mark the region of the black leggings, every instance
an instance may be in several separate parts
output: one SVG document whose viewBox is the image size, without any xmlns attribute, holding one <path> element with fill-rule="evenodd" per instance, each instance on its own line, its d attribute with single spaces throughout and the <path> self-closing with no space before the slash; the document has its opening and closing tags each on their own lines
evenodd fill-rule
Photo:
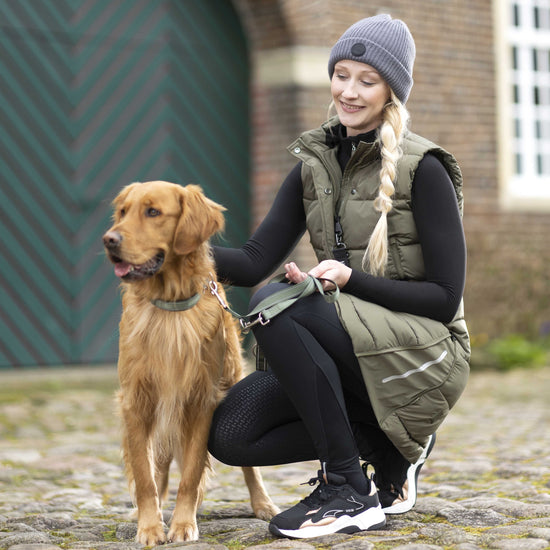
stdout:
<svg viewBox="0 0 550 550">
<path fill-rule="evenodd" d="M 208 450 L 220 461 L 234 466 L 263 466 L 318 459 L 326 465 L 328 471 L 343 471 L 358 463 L 359 455 L 368 460 L 375 448 L 392 445 L 378 426 L 349 336 L 340 323 L 335 306 L 326 302 L 320 294 L 314 294 L 297 302 L 275 318 L 268 325 L 256 327 L 254 334 L 270 366 L 268 372 L 256 371 L 242 380 L 231 389 L 214 414 Z M 286 284 L 268 284 L 256 293 L 251 302 L 251 308 L 268 295 Z"/>
</svg>

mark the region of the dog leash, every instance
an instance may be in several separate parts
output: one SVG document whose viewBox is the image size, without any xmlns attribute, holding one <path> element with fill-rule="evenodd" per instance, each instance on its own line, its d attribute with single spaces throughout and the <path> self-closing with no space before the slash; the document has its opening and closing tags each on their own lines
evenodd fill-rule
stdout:
<svg viewBox="0 0 550 550">
<path fill-rule="evenodd" d="M 218 300 L 221 306 L 239 320 L 242 330 L 246 333 L 254 326 L 258 324 L 262 325 L 266 325 L 276 316 L 300 299 L 310 295 L 318 291 L 328 303 L 333 303 L 338 300 L 340 291 L 337 285 L 329 279 L 323 278 L 318 278 L 308 275 L 308 277 L 301 282 L 296 284 L 289 284 L 288 288 L 282 289 L 265 298 L 258 305 L 245 315 L 241 315 L 230 308 L 218 291 L 218 287 L 217 282 L 212 279 L 208 282 L 210 291 Z M 328 291 L 323 290 L 322 281 L 328 281 L 334 284 L 335 289 Z M 281 282 L 281 280 L 276 278 L 273 282 Z"/>
</svg>

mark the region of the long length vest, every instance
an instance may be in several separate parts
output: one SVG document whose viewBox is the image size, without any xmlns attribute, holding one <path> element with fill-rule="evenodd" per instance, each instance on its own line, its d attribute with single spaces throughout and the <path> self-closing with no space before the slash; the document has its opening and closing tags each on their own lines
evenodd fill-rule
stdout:
<svg viewBox="0 0 550 550">
<path fill-rule="evenodd" d="M 337 307 L 341 321 L 351 338 L 373 408 L 381 427 L 407 460 L 414 462 L 419 458 L 430 434 L 436 431 L 465 388 L 469 371 L 470 343 L 461 303 L 453 320 L 446 324 L 424 317 L 390 310 L 342 292 Z M 344 239 L 350 253 L 351 268 L 362 270 L 361 262 L 371 234 L 380 216 L 372 204 L 378 193 L 381 158 L 378 144 L 359 143 L 356 151 L 343 174 L 338 163 L 336 149 L 326 143 L 327 131 L 338 119 L 332 119 L 320 128 L 303 134 L 289 147 L 289 151 L 302 161 L 303 198 L 310 240 L 319 261 L 332 258 L 335 243 L 334 220 L 335 212 L 340 216 Z M 385 276 L 400 280 L 425 280 L 425 272 L 422 253 L 411 208 L 411 191 L 413 178 L 419 162 L 429 151 L 443 163 L 454 185 L 461 214 L 463 206 L 462 177 L 457 162 L 451 154 L 420 136 L 409 133 L 403 141 L 403 158 L 399 161 L 392 209 L 388 215 L 388 236 L 389 256 Z"/>
</svg>

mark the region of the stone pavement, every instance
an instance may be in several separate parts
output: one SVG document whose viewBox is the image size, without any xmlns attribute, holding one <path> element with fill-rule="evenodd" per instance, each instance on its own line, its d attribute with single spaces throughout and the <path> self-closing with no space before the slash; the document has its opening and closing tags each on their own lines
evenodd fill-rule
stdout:
<svg viewBox="0 0 550 550">
<path fill-rule="evenodd" d="M 464 396 L 439 431 L 436 447 L 421 473 L 417 507 L 405 515 L 389 517 L 385 530 L 356 535 L 335 535 L 301 541 L 278 540 L 269 534 L 266 523 L 252 517 L 240 471 L 215 462 L 215 474 L 209 481 L 206 496 L 199 515 L 200 541 L 192 543 L 167 544 L 165 548 L 232 550 L 316 549 L 351 550 L 391 549 L 424 550 L 474 550 L 483 548 L 509 550 L 541 550 L 550 547 L 550 367 L 536 370 L 518 370 L 506 374 L 474 372 Z M 120 550 L 143 548 L 134 542 L 136 525 L 128 516 L 131 506 L 119 457 L 118 432 L 112 395 L 116 384 L 115 369 L 103 368 L 0 373 L 0 549 L 21 550 L 95 549 Z M 318 464 L 312 462 L 261 469 L 272 499 L 283 509 L 310 492 L 312 487 L 299 485 L 315 474 Z M 166 520 L 173 505 L 175 492 L 171 491 Z M 172 487 L 176 487 L 177 477 L 174 471 Z"/>
</svg>

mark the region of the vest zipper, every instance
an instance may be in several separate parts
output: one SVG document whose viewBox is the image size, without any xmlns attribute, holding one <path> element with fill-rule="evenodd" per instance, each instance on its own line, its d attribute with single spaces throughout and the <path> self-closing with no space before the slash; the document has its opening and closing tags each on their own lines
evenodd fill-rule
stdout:
<svg viewBox="0 0 550 550">
<path fill-rule="evenodd" d="M 332 185 L 334 193 L 333 192 L 332 207 L 332 221 L 334 222 L 334 217 L 336 213 L 334 198 L 337 190 L 339 195 L 341 192 L 341 179 L 340 182 L 340 186 L 338 186 L 338 180 L 340 179 L 340 175 L 334 170 L 332 165 L 328 163 L 323 155 L 319 155 L 311 149 L 300 139 L 299 141 L 302 151 L 307 151 L 313 154 L 320 162 L 323 166 L 328 176 L 328 179 Z M 330 249 L 330 242 L 326 241 L 327 249 L 327 254 Z M 333 232 L 332 239 L 335 245 L 336 237 Z M 304 159 L 297 155 L 296 155 L 303 163 Z M 331 225 L 334 229 L 334 223 Z M 320 211 L 324 211 L 322 207 Z M 330 223 L 328 223 L 328 227 L 330 227 Z M 344 252 L 348 252 L 345 249 Z"/>
</svg>

